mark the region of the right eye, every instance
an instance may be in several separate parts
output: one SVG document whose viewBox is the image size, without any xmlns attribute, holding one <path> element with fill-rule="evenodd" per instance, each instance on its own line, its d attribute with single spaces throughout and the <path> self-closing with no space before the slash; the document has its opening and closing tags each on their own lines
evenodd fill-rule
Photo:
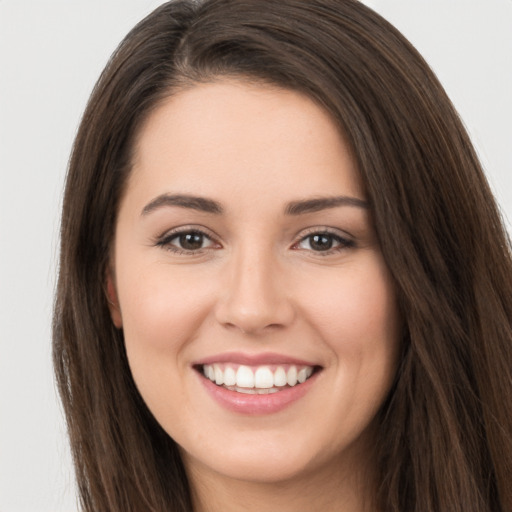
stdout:
<svg viewBox="0 0 512 512">
<path fill-rule="evenodd" d="M 202 250 L 211 248 L 215 246 L 214 241 L 205 233 L 199 230 L 193 229 L 194 230 L 190 230 L 175 231 L 165 234 L 157 243 L 157 245 L 173 252 L 180 254 L 196 254 L 201 252 Z"/>
</svg>

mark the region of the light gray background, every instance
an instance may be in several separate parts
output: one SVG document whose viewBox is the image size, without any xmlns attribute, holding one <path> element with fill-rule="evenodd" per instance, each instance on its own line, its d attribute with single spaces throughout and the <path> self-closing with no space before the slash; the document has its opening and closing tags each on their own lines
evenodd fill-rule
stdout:
<svg viewBox="0 0 512 512">
<path fill-rule="evenodd" d="M 68 156 L 74 135 L 89 92 L 110 54 L 128 30 L 141 18 L 163 2 L 159 0 L 0 0 L 0 512 L 72 512 L 77 510 L 72 471 L 63 421 L 54 386 L 50 357 L 50 318 L 58 252 L 57 241 L 61 195 Z M 437 73 L 459 111 L 473 139 L 505 215 L 512 220 L 512 0 L 365 0 L 368 4 L 397 26 L 417 47 Z"/>
</svg>

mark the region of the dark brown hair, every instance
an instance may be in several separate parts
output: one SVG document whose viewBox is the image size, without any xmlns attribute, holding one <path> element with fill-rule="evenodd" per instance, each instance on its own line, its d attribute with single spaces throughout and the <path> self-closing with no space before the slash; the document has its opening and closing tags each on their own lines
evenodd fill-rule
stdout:
<svg viewBox="0 0 512 512">
<path fill-rule="evenodd" d="M 113 327 L 104 290 L 106 269 L 120 200 L 130 167 L 134 137 L 148 113 L 180 88 L 229 76 L 301 91 L 332 115 L 351 147 L 364 180 L 384 258 L 393 277 L 405 327 L 401 363 L 393 389 L 380 412 L 377 467 L 381 478 L 375 496 L 382 511 L 511 512 L 512 504 L 512 269 L 510 245 L 491 193 L 467 135 L 446 94 L 425 62 L 404 37 L 381 17 L 355 0 L 178 0 L 161 6 L 133 29 L 115 52 L 92 93 L 75 142 L 66 183 L 62 220 L 60 270 L 54 316 L 54 363 L 69 429 L 82 507 L 87 512 L 192 511 L 186 475 L 175 443 L 156 423 L 135 388 L 126 359 L 122 332 Z"/>
</svg>

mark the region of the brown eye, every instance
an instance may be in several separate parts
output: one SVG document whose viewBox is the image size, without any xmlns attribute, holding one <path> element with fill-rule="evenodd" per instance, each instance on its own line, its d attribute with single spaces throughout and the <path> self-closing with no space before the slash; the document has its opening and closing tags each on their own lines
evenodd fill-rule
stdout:
<svg viewBox="0 0 512 512">
<path fill-rule="evenodd" d="M 334 243 L 333 236 L 325 234 L 319 234 L 315 235 L 311 235 L 309 238 L 309 244 L 311 249 L 315 251 L 323 251 L 328 250 L 332 248 Z"/>
<path fill-rule="evenodd" d="M 216 244 L 208 235 L 200 231 L 194 230 L 170 233 L 157 242 L 157 245 L 173 252 L 186 254 L 198 252 L 202 250 L 211 248 Z"/>
<path fill-rule="evenodd" d="M 185 233 L 178 236 L 177 239 L 179 243 L 180 248 L 190 251 L 198 250 L 202 248 L 204 243 L 205 237 L 202 233 L 194 232 L 189 233 Z"/>
<path fill-rule="evenodd" d="M 331 251 L 338 251 L 355 246 L 353 241 L 336 234 L 327 232 L 316 232 L 308 235 L 301 239 L 296 246 L 298 249 L 311 251 L 321 253 L 328 253 Z"/>
</svg>

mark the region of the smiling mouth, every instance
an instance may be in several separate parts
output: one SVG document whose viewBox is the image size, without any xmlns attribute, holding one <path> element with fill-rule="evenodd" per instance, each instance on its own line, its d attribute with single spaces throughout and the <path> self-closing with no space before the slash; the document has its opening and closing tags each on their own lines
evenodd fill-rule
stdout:
<svg viewBox="0 0 512 512">
<path fill-rule="evenodd" d="M 222 364 L 207 364 L 199 365 L 196 369 L 200 372 L 209 380 L 218 386 L 228 390 L 246 394 L 270 394 L 275 393 L 298 386 L 308 380 L 312 375 L 320 370 L 318 366 L 295 365 L 291 364 L 287 365 L 267 365 L 255 366 L 228 364 Z"/>
</svg>

